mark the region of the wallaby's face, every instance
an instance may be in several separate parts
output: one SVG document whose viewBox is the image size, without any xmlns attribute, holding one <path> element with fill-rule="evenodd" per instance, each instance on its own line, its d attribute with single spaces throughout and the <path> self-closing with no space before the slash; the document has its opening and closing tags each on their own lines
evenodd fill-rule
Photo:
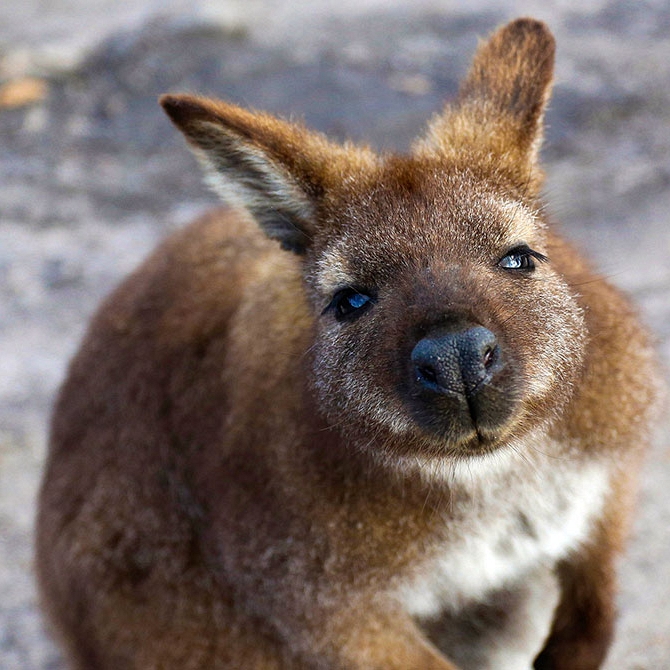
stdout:
<svg viewBox="0 0 670 670">
<path fill-rule="evenodd" d="M 165 110 L 186 135 L 224 197 L 247 207 L 267 234 L 298 255 L 315 324 L 312 387 L 316 389 L 322 411 L 333 425 L 358 437 L 391 436 L 404 439 L 376 440 L 376 444 L 393 444 L 394 456 L 465 455 L 493 450 L 548 420 L 568 397 L 579 370 L 584 340 L 581 311 L 554 267 L 539 208 L 541 174 L 537 164 L 543 112 L 551 83 L 554 45 L 548 30 L 536 22 L 520 20 L 500 31 L 480 48 L 455 104 L 434 120 L 409 157 L 379 157 L 365 149 L 336 146 L 305 129 L 221 103 L 188 97 L 163 98 Z M 286 301 L 304 300 L 303 296 L 286 296 Z"/>
<path fill-rule="evenodd" d="M 372 179 L 364 179 L 359 192 L 347 192 L 331 208 L 328 235 L 316 237 L 306 262 L 306 273 L 318 332 L 314 349 L 315 385 L 332 424 L 372 436 L 382 428 L 408 440 L 392 440 L 416 455 L 417 448 L 433 454 L 467 454 L 488 451 L 550 416 L 546 407 L 569 395 L 569 388 L 579 368 L 583 343 L 581 314 L 567 287 L 551 266 L 542 221 L 532 205 L 472 173 L 449 165 L 409 159 L 381 166 Z"/>
</svg>

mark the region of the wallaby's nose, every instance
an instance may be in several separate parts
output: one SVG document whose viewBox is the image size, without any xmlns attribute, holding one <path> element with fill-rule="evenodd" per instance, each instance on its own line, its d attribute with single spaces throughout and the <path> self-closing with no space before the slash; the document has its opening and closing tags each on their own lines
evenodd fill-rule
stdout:
<svg viewBox="0 0 670 670">
<path fill-rule="evenodd" d="M 500 359 L 500 349 L 495 335 L 489 330 L 481 326 L 476 326 L 464 330 L 421 339 L 415 346 L 411 354 L 411 360 L 413 364 L 417 383 L 424 389 L 443 394 L 454 393 L 470 397 L 484 384 L 490 381 Z"/>
</svg>

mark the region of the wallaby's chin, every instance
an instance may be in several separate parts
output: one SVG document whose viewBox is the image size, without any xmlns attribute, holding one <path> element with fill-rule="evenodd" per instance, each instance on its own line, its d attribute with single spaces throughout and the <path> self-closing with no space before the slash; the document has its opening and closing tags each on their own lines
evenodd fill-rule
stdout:
<svg viewBox="0 0 670 670">
<path fill-rule="evenodd" d="M 504 447 L 511 432 L 507 426 L 503 426 L 496 430 L 484 429 L 473 426 L 469 431 L 463 430 L 452 430 L 440 432 L 436 430 L 424 431 L 429 441 L 435 445 L 434 450 L 438 458 L 446 456 L 457 459 L 462 457 L 481 456 L 492 452 Z"/>
<path fill-rule="evenodd" d="M 505 388 L 510 383 L 495 376 L 490 383 L 484 385 L 472 394 L 434 391 L 427 389 L 413 390 L 409 393 L 408 404 L 409 411 L 418 428 L 429 437 L 466 453 L 485 451 L 496 447 L 502 438 L 509 434 L 518 403 L 513 393 Z"/>
<path fill-rule="evenodd" d="M 463 420 L 456 419 L 452 416 L 436 416 L 428 422 L 424 417 L 416 425 L 417 430 L 421 436 L 421 455 L 429 459 L 434 458 L 441 460 L 445 458 L 456 460 L 473 457 L 481 457 L 504 448 L 513 440 L 523 437 L 525 430 L 522 426 L 522 422 L 518 421 L 518 414 L 510 407 L 505 420 L 495 425 L 479 425 Z"/>
</svg>

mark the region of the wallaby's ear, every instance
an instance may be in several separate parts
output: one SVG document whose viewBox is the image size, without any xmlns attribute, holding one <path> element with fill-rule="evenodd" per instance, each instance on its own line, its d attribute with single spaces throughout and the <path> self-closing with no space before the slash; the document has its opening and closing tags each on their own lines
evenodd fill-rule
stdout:
<svg viewBox="0 0 670 670">
<path fill-rule="evenodd" d="M 555 40 L 544 23 L 528 18 L 520 18 L 500 28 L 478 48 L 469 72 L 462 84 L 456 102 L 432 122 L 427 136 L 415 146 L 417 152 L 439 153 L 456 160 L 460 155 L 466 160 L 488 159 L 524 182 L 532 181 L 543 133 L 543 117 L 550 93 L 553 76 Z"/>
<path fill-rule="evenodd" d="M 208 181 L 222 198 L 231 205 L 247 207 L 269 237 L 279 240 L 284 248 L 303 254 L 309 245 L 318 201 L 327 185 L 329 172 L 343 149 L 330 144 L 326 139 L 297 125 L 281 121 L 269 115 L 251 112 L 226 103 L 185 95 L 161 97 L 160 102 L 169 117 L 184 134 L 196 155 L 204 165 Z"/>
</svg>

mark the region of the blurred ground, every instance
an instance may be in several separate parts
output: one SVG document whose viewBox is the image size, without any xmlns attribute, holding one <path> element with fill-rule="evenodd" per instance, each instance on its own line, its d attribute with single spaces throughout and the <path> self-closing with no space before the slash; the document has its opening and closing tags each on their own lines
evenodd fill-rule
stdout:
<svg viewBox="0 0 670 670">
<path fill-rule="evenodd" d="M 299 118 L 337 138 L 366 139 L 379 148 L 403 148 L 444 98 L 453 94 L 479 37 L 503 21 L 526 13 L 548 21 L 558 40 L 557 84 L 550 112 L 546 158 L 550 207 L 570 234 L 596 258 L 604 272 L 635 297 L 659 341 L 659 351 L 667 366 L 670 354 L 670 2 L 660 1 L 469 2 L 413 0 L 268 1 L 56 0 L 48 2 L 1 3 L 0 8 L 0 668 L 40 670 L 62 667 L 39 619 L 31 571 L 31 537 L 35 495 L 44 454 L 49 404 L 96 302 L 161 238 L 214 202 L 201 184 L 193 160 L 155 102 L 158 94 L 168 91 L 197 91 Z M 640 509 L 631 546 L 622 564 L 621 619 L 608 669 L 670 669 L 670 428 L 667 416 L 643 477 Z"/>
</svg>

